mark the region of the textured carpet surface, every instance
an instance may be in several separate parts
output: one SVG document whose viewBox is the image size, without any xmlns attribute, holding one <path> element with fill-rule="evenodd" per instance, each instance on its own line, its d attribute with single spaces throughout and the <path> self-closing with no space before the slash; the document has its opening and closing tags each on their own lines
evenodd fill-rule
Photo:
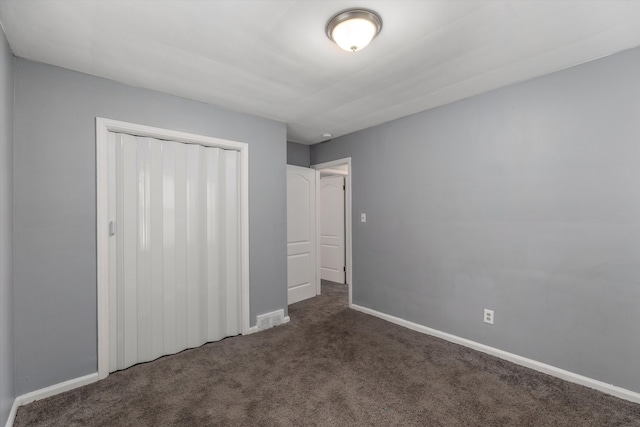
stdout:
<svg viewBox="0 0 640 427">
<path fill-rule="evenodd" d="M 640 406 L 435 338 L 421 334 L 346 308 L 346 285 L 323 283 L 324 295 L 290 306 L 291 323 L 249 336 L 230 338 L 114 373 L 105 380 L 18 408 L 15 425 L 62 426 L 194 426 L 209 425 L 234 426 L 531 426 L 640 426 Z"/>
</svg>

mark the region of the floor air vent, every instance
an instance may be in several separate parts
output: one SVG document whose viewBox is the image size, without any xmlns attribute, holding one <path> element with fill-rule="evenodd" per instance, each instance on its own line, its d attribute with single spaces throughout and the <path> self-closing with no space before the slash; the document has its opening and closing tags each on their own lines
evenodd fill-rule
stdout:
<svg viewBox="0 0 640 427">
<path fill-rule="evenodd" d="M 262 331 L 281 324 L 284 323 L 284 311 L 285 310 L 281 309 L 276 311 L 260 315 L 257 316 L 257 327 L 258 331 Z"/>
</svg>

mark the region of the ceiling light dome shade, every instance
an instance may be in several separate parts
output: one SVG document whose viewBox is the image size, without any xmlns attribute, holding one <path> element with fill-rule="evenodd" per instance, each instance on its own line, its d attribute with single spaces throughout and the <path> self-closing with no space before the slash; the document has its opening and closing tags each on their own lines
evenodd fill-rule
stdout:
<svg viewBox="0 0 640 427">
<path fill-rule="evenodd" d="M 379 15 L 373 11 L 366 9 L 350 9 L 341 12 L 332 17 L 327 24 L 326 28 L 327 36 L 340 47 L 345 50 L 355 52 L 364 48 L 378 35 L 382 28 L 382 21 Z"/>
</svg>

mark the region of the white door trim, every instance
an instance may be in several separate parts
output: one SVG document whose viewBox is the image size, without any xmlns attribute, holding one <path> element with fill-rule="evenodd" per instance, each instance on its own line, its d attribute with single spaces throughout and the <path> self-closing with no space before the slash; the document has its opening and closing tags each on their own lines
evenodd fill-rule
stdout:
<svg viewBox="0 0 640 427">
<path fill-rule="evenodd" d="M 352 168 L 351 157 L 344 158 L 313 165 L 310 167 L 318 170 L 330 168 L 341 165 L 347 165 L 347 174 L 345 177 L 345 189 L 346 193 L 345 214 L 346 218 L 345 225 L 345 237 L 346 259 L 346 280 L 348 285 L 349 303 L 350 308 L 352 305 L 352 288 L 353 284 L 352 267 L 352 185 L 352 177 L 353 173 Z M 320 263 L 320 261 L 318 257 L 318 267 Z M 319 198 L 319 192 L 317 196 Z"/>
<path fill-rule="evenodd" d="M 320 195 L 320 172 L 316 170 L 315 174 L 315 178 L 316 186 L 315 190 L 316 198 L 315 206 L 316 210 L 315 215 L 316 220 L 315 235 L 316 264 L 315 267 L 316 289 L 316 295 L 321 295 L 321 275 L 320 244 L 320 205 L 319 201 Z"/>
<path fill-rule="evenodd" d="M 240 159 L 239 181 L 240 185 L 240 249 L 241 257 L 240 286 L 242 334 L 250 334 L 249 239 L 248 157 L 249 146 L 245 143 L 187 133 L 96 117 L 96 200 L 97 274 L 98 358 L 98 374 L 100 379 L 106 378 L 109 374 L 109 294 L 108 225 L 109 221 L 108 210 L 108 150 L 107 141 L 109 132 L 116 132 L 206 146 L 238 151 Z"/>
</svg>

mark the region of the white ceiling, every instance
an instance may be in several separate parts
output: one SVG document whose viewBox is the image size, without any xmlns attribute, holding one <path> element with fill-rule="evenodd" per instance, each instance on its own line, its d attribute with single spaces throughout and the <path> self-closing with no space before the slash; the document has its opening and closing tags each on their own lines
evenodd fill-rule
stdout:
<svg viewBox="0 0 640 427">
<path fill-rule="evenodd" d="M 16 56 L 39 61 L 272 119 L 288 123 L 288 140 L 309 144 L 323 141 L 322 133 L 329 132 L 336 137 L 398 118 L 640 45 L 640 0 L 572 1 L 390 0 L 335 1 L 293 0 L 168 0 L 0 0 L 0 18 L 12 49 Z M 325 36 L 325 23 L 334 13 L 354 5 L 376 10 L 383 18 L 383 30 L 370 46 L 358 53 L 343 52 Z"/>
</svg>

